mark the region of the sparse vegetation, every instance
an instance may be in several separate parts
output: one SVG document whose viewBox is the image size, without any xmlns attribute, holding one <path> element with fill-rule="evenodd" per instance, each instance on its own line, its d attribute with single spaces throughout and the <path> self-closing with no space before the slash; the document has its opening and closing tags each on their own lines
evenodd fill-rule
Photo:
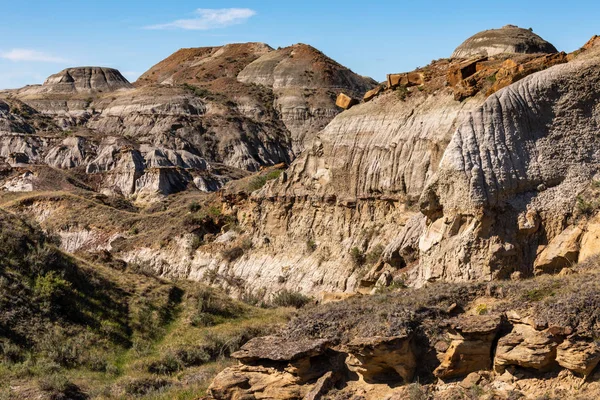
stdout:
<svg viewBox="0 0 600 400">
<path fill-rule="evenodd" d="M 365 255 L 363 251 L 357 247 L 353 247 L 350 251 L 350 256 L 353 263 L 355 267 L 359 267 L 365 264 L 366 259 Z"/>
<path fill-rule="evenodd" d="M 475 313 L 478 315 L 484 315 L 488 314 L 488 308 L 487 304 L 481 303 L 482 304 L 478 304 L 475 309 Z"/>
<path fill-rule="evenodd" d="M 306 296 L 299 292 L 296 292 L 285 289 L 282 289 L 273 295 L 272 304 L 279 307 L 288 307 L 301 308 L 308 304 L 311 300 L 310 297 Z"/>
<path fill-rule="evenodd" d="M 407 96 L 408 96 L 409 92 L 408 88 L 404 85 L 398 85 L 395 90 L 397 96 L 400 100 L 405 101 Z"/>
<path fill-rule="evenodd" d="M 97 258 L 93 266 L 63 255 L 44 234 L 24 221 L 0 211 L 0 313 L 3 328 L 0 334 L 0 378 L 4 381 L 15 381 L 26 390 L 43 392 L 50 398 L 115 398 L 111 393 L 124 392 L 126 396 L 178 398 L 184 394 L 193 398 L 204 395 L 211 378 L 228 363 L 227 356 L 252 337 L 269 333 L 275 325 L 285 320 L 288 311 L 281 309 L 260 309 L 233 300 L 218 291 L 190 282 L 170 283 L 139 272 L 133 267 L 115 274 L 108 258 Z M 184 387 L 178 383 L 180 378 L 191 367 L 204 378 Z M 142 271 L 148 268 L 141 263 L 138 267 Z"/>
<path fill-rule="evenodd" d="M 268 181 L 276 179 L 280 176 L 283 171 L 281 170 L 272 170 L 265 174 L 260 175 L 253 178 L 250 182 L 248 188 L 249 191 L 255 191 L 261 189 Z"/>
<path fill-rule="evenodd" d="M 596 203 L 586 200 L 583 196 L 579 195 L 576 199 L 577 203 L 577 208 L 582 215 L 588 216 L 592 215 L 594 212 L 598 207 Z"/>
</svg>

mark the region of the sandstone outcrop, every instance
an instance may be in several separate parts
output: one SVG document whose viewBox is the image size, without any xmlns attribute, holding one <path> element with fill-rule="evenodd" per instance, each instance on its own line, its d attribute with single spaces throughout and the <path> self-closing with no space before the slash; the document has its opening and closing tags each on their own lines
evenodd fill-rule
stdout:
<svg viewBox="0 0 600 400">
<path fill-rule="evenodd" d="M 492 56 L 504 53 L 553 53 L 557 52 L 555 47 L 531 31 L 512 25 L 507 25 L 502 28 L 483 31 L 476 34 L 469 38 L 453 51 L 452 58 L 468 58 L 476 56 Z"/>
<path fill-rule="evenodd" d="M 355 372 L 366 382 L 370 383 L 396 381 L 400 380 L 406 383 L 412 381 L 416 369 L 417 361 L 413 345 L 409 336 L 398 336 L 394 337 L 381 337 L 355 338 L 343 348 L 349 353 L 346 363 L 350 371 Z"/>
<path fill-rule="evenodd" d="M 559 271 L 563 268 L 571 266 L 577 262 L 580 248 L 580 239 L 583 232 L 578 226 L 571 226 L 552 239 L 548 245 L 543 249 L 534 262 L 534 269 L 535 273 L 551 273 Z"/>
<path fill-rule="evenodd" d="M 253 338 L 231 357 L 239 360 L 242 364 L 226 369 L 217 376 L 209 388 L 209 392 L 214 399 L 248 398 L 299 399 L 320 399 L 321 393 L 328 390 L 336 379 L 339 360 L 333 355 L 323 356 L 329 346 L 329 340 L 306 340 L 293 341 L 278 337 Z"/>
<path fill-rule="evenodd" d="M 423 85 L 425 82 L 425 77 L 423 73 L 417 72 L 408 72 L 410 73 L 394 74 L 387 74 L 387 88 L 392 89 L 397 87 L 401 85 L 404 86 L 408 86 Z"/>
<path fill-rule="evenodd" d="M 502 319 L 500 315 L 492 316 L 482 315 L 484 316 L 477 316 L 465 317 L 452 323 L 449 330 L 449 340 L 451 340 L 447 350 L 443 353 L 441 363 L 434 372 L 435 376 L 443 379 L 463 377 L 472 372 L 489 369 L 492 364 L 491 354 L 493 345 L 501 326 Z"/>
<path fill-rule="evenodd" d="M 597 326 L 588 331 L 590 323 L 596 324 L 598 313 L 591 311 L 565 325 L 556 324 L 551 314 L 571 315 L 574 301 L 569 286 L 580 287 L 582 297 L 594 303 L 598 298 L 597 287 L 598 263 L 580 267 L 582 275 L 541 277 L 515 282 L 498 282 L 494 284 L 438 284 L 418 289 L 402 289 L 309 308 L 298 314 L 278 336 L 254 339 L 245 346 L 240 358 L 242 364 L 228 369 L 218 376 L 212 384 L 216 398 L 230 398 L 219 393 L 256 398 L 285 395 L 297 398 L 318 392 L 325 399 L 349 398 L 358 395 L 367 400 L 413 398 L 418 395 L 433 399 L 461 398 L 465 393 L 484 398 L 530 397 L 556 389 L 558 398 L 595 398 L 598 386 L 600 351 L 593 337 L 597 331 Z M 523 301 L 543 285 L 558 288 L 559 283 L 564 286 L 546 300 Z M 475 304 L 479 314 L 472 314 Z M 541 312 L 551 306 L 552 312 Z M 298 368 L 301 363 L 311 368 Z M 581 285 L 589 280 L 591 285 Z"/>
<path fill-rule="evenodd" d="M 600 348 L 596 342 L 591 342 L 572 340 L 566 340 L 558 346 L 556 360 L 561 367 L 568 369 L 580 375 L 587 376 L 594 370 L 600 361 Z"/>
<path fill-rule="evenodd" d="M 556 360 L 557 348 L 560 340 L 548 331 L 538 331 L 534 328 L 528 325 L 519 324 L 514 327 L 512 332 L 499 339 L 494 361 L 494 369 L 500 373 L 504 372 L 505 368 L 510 365 L 515 365 L 526 368 L 531 368 L 542 371 L 546 371 L 554 367 Z"/>
</svg>

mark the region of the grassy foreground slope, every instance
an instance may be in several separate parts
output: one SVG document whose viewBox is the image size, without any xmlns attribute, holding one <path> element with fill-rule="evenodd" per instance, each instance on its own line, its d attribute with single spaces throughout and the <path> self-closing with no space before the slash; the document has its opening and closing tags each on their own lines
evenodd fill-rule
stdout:
<svg viewBox="0 0 600 400">
<path fill-rule="evenodd" d="M 137 397 L 142 398 L 195 398 L 203 394 L 212 376 L 229 363 L 227 356 L 252 337 L 268 333 L 287 318 L 289 309 L 261 309 L 231 300 L 224 295 L 202 285 L 190 282 L 169 282 L 134 272 L 109 260 L 95 259 L 91 261 L 68 256 L 58 250 L 56 241 L 25 220 L 0 209 L 0 399 L 21 398 L 73 399 L 98 398 L 113 399 Z"/>
</svg>

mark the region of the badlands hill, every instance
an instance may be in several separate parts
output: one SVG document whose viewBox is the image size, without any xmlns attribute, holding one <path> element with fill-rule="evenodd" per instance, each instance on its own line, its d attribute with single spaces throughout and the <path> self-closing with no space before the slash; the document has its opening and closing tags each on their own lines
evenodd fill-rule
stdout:
<svg viewBox="0 0 600 400">
<path fill-rule="evenodd" d="M 263 43 L 248 43 L 206 48 L 182 49 L 153 67 L 132 86 L 117 70 L 95 67 L 69 68 L 48 78 L 43 84 L 5 92 L 6 102 L 25 103 L 36 113 L 52 120 L 42 138 L 35 134 L 25 137 L 13 136 L 1 153 L 6 154 L 24 153 L 30 164 L 45 164 L 55 167 L 75 170 L 98 191 L 148 202 L 189 187 L 209 192 L 220 188 L 224 182 L 269 165 L 291 162 L 304 143 L 341 111 L 335 107 L 335 97 L 344 90 L 360 96 L 375 85 L 372 80 L 358 76 L 309 46 L 297 45 L 283 51 L 290 55 L 287 76 L 296 81 L 291 92 L 279 93 L 273 86 L 253 83 L 252 73 L 244 72 L 246 67 L 270 53 L 281 54 Z M 309 79 L 305 76 L 324 69 L 325 75 Z"/>
<path fill-rule="evenodd" d="M 475 35 L 446 57 L 411 72 L 392 71 L 384 85 L 354 74 L 310 46 L 300 44 L 277 50 L 255 43 L 180 50 L 152 68 L 131 85 L 115 71 L 85 67 L 65 70 L 40 85 L 2 93 L 0 105 L 1 206 L 8 214 L 5 221 L 35 235 L 22 246 L 57 252 L 50 271 L 35 272 L 40 263 L 7 254 L 13 285 L 5 304 L 24 290 L 37 292 L 34 303 L 24 305 L 28 321 L 34 319 L 36 307 L 59 307 L 74 289 L 94 306 L 83 311 L 102 315 L 92 327 L 123 340 L 105 343 L 83 333 L 79 320 L 59 320 L 49 311 L 40 315 L 43 321 L 70 328 L 81 340 L 75 348 L 110 349 L 98 372 L 93 356 L 67 358 L 54 370 L 76 369 L 77 396 L 100 397 L 174 395 L 193 386 L 192 395 L 220 399 L 273 399 L 538 398 L 596 398 L 600 391 L 596 276 L 598 272 L 600 144 L 597 133 L 600 92 L 600 42 L 596 36 L 575 53 L 562 53 L 529 30 L 509 26 Z M 17 330 L 4 353 L 10 378 L 26 382 L 20 369 L 29 357 L 47 359 L 53 346 L 28 336 L 22 325 Z M 244 306 L 196 282 L 205 283 L 251 305 L 304 307 L 284 326 L 272 327 L 290 312 Z M 112 314 L 96 295 L 99 276 L 111 289 L 108 298 L 122 307 Z M 343 111 L 334 104 L 340 92 L 358 101 Z M 44 396 L 22 383 L 16 393 Z M 96 269 L 100 275 L 73 275 L 68 271 Z M 224 338 L 241 321 L 251 326 Z M 145 323 L 158 329 L 155 337 L 142 328 Z M 208 393 L 201 392 L 217 371 Z"/>
</svg>

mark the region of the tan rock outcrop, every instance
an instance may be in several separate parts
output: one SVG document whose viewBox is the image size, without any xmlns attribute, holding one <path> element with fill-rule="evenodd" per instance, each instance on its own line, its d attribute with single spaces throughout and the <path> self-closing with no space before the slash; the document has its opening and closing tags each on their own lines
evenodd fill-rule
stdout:
<svg viewBox="0 0 600 400">
<path fill-rule="evenodd" d="M 494 369 L 502 374 L 507 366 L 512 365 L 544 371 L 551 369 L 556 365 L 556 360 L 557 348 L 559 344 L 559 339 L 546 330 L 542 331 L 538 331 L 528 325 L 519 324 L 514 326 L 513 331 L 500 339 L 497 346 L 494 362 Z"/>
<path fill-rule="evenodd" d="M 588 222 L 586 226 L 585 231 L 582 235 L 580 245 L 580 249 L 579 253 L 578 262 L 583 262 L 587 260 L 596 255 L 600 254 L 600 217 L 596 216 Z"/>
<path fill-rule="evenodd" d="M 366 92 L 363 98 L 364 101 L 367 102 L 371 100 L 381 93 L 383 91 L 383 87 L 379 86 L 374 89 L 370 90 Z"/>
<path fill-rule="evenodd" d="M 353 371 L 360 375 L 363 380 L 370 383 L 392 381 L 397 381 L 399 377 L 406 383 L 411 382 L 413 377 L 417 362 L 414 352 L 410 337 L 406 336 L 399 336 L 395 337 L 381 337 L 357 338 L 348 343 L 344 348 L 349 354 L 346 363 L 350 371 Z"/>
<path fill-rule="evenodd" d="M 423 85 L 425 82 L 425 77 L 423 73 L 417 72 L 408 72 L 410 73 L 390 74 L 387 75 L 387 88 L 391 89 L 395 88 L 399 86 L 412 86 Z"/>
<path fill-rule="evenodd" d="M 434 375 L 442 379 L 446 379 L 466 376 L 472 372 L 490 369 L 492 365 L 492 361 L 491 356 L 493 343 L 500 328 L 501 322 L 501 316 L 483 315 L 479 316 L 463 317 L 452 322 L 450 326 L 449 335 L 450 343 L 447 349 L 441 357 L 442 359 L 441 363 L 434 372 Z"/>
<path fill-rule="evenodd" d="M 330 342 L 324 339 L 293 341 L 287 340 L 284 338 L 273 336 L 268 336 L 253 339 L 248 342 L 238 351 L 232 354 L 232 357 L 241 361 L 247 364 L 261 360 L 280 361 L 295 361 L 300 359 L 313 357 L 322 354 L 329 347 Z"/>
<path fill-rule="evenodd" d="M 600 361 L 600 346 L 595 342 L 590 342 L 583 340 L 573 340 L 567 339 L 557 347 L 557 353 L 556 360 L 559 365 L 576 373 L 587 377 L 596 367 Z"/>
<path fill-rule="evenodd" d="M 308 385 L 298 385 L 297 380 L 293 375 L 279 369 L 259 366 L 251 366 L 241 365 L 228 368 L 217 375 L 208 389 L 211 398 L 218 400 L 247 399 L 281 399 L 300 400 L 307 396 L 312 387 Z"/>
<path fill-rule="evenodd" d="M 577 226 L 571 226 L 552 239 L 537 257 L 534 263 L 535 274 L 559 272 L 564 267 L 569 267 L 577 262 L 580 248 L 579 241 L 583 231 Z"/>
<path fill-rule="evenodd" d="M 479 65 L 484 62 L 487 61 L 487 57 L 480 57 L 451 66 L 447 74 L 447 79 L 448 83 L 452 86 L 456 85 L 463 80 L 473 75 L 479 71 L 478 66 Z"/>
</svg>

